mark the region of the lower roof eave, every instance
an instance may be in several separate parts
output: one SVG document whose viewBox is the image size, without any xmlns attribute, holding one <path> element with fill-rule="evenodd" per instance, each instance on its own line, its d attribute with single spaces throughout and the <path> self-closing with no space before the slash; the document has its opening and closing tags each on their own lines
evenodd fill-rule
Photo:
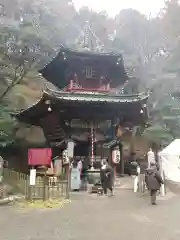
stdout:
<svg viewBox="0 0 180 240">
<path fill-rule="evenodd" d="M 144 93 L 138 94 L 127 95 L 109 94 L 101 93 L 93 92 L 95 93 L 83 92 L 73 92 L 57 91 L 49 89 L 47 89 L 44 93 L 43 95 L 45 99 L 49 99 L 63 101 L 67 101 L 72 102 L 70 101 L 85 102 L 89 102 L 89 103 L 93 102 L 104 103 L 102 102 L 109 103 L 133 103 L 145 101 L 148 99 L 149 95 Z"/>
<path fill-rule="evenodd" d="M 143 94 L 139 95 L 128 95 L 122 96 L 124 95 L 117 96 L 105 94 L 88 94 L 85 96 L 84 94 L 76 93 L 72 93 L 60 91 L 54 91 L 50 90 L 52 91 L 44 91 L 42 96 L 40 100 L 26 109 L 24 109 L 17 113 L 17 112 L 13 114 L 13 117 L 16 117 L 17 120 L 33 125 L 38 125 L 38 120 L 41 114 L 48 114 L 48 105 L 47 103 L 48 99 L 51 103 L 64 102 L 65 102 L 69 104 L 77 102 L 81 104 L 82 103 L 90 103 L 109 104 L 117 105 L 120 104 L 135 104 L 139 102 L 142 103 L 146 102 L 148 98 L 148 95 Z"/>
</svg>

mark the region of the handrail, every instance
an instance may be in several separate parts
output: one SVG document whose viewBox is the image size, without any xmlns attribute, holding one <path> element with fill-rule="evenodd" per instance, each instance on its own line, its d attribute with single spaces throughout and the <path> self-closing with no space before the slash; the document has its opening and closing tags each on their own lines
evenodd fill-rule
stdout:
<svg viewBox="0 0 180 240">
<path fill-rule="evenodd" d="M 82 94 L 83 92 L 85 93 L 89 93 L 89 95 L 93 95 L 94 96 L 98 95 L 99 97 L 99 94 L 105 97 L 108 96 L 108 97 L 121 98 L 137 98 L 142 99 L 150 97 L 148 92 L 143 92 L 132 94 L 117 94 L 117 92 L 105 91 L 106 92 L 101 91 L 101 92 L 97 90 L 95 91 L 88 91 L 87 89 L 83 91 L 80 91 L 80 89 L 77 90 L 77 92 L 73 90 L 72 92 L 63 90 L 65 89 L 55 90 L 48 87 L 44 92 L 44 94 L 53 95 L 58 96 L 56 95 L 65 96 L 70 96 L 68 95 L 72 93 L 77 94 Z"/>
<path fill-rule="evenodd" d="M 97 92 L 95 91 L 102 92 L 108 92 L 113 89 L 110 89 L 110 84 L 105 84 L 101 86 L 98 88 L 86 88 L 81 85 L 80 85 L 73 80 L 70 80 L 70 84 L 62 90 L 67 91 L 78 91 L 93 92 Z"/>
</svg>

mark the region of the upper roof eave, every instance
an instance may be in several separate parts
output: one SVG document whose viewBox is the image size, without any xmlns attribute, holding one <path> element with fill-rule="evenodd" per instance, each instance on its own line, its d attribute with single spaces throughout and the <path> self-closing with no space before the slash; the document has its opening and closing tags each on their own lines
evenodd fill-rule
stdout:
<svg viewBox="0 0 180 240">
<path fill-rule="evenodd" d="M 101 58 L 108 59 L 112 59 L 117 60 L 119 58 L 122 63 L 123 63 L 123 58 L 121 53 L 109 52 L 103 52 L 85 51 L 80 51 L 76 49 L 67 48 L 63 46 L 61 46 L 59 51 L 57 55 L 48 63 L 41 69 L 40 68 L 39 73 L 44 74 L 44 71 L 47 66 L 52 63 L 57 61 L 63 52 L 67 54 L 67 55 L 76 56 L 80 58 L 98 58 L 103 59 Z"/>
</svg>

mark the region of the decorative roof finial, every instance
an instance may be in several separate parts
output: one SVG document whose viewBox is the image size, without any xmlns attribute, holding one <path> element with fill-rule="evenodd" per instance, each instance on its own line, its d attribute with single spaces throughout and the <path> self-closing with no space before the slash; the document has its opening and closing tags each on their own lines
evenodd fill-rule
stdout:
<svg viewBox="0 0 180 240">
<path fill-rule="evenodd" d="M 87 51 L 91 51 L 102 52 L 104 49 L 104 44 L 102 42 L 96 35 L 93 31 L 89 23 L 89 21 L 86 21 L 86 25 L 84 26 L 83 30 L 79 36 L 76 40 L 76 44 L 78 44 L 80 48 L 85 50 Z"/>
</svg>

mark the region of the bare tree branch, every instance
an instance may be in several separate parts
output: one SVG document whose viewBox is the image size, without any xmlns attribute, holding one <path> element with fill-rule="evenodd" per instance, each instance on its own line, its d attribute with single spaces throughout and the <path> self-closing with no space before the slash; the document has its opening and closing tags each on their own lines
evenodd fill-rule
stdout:
<svg viewBox="0 0 180 240">
<path fill-rule="evenodd" d="M 36 62 L 36 61 L 34 58 L 29 65 L 27 69 L 26 66 L 25 62 L 23 62 L 23 65 L 19 64 L 18 65 L 17 67 L 16 65 L 14 77 L 11 83 L 0 96 L 0 102 L 5 98 L 8 93 L 12 90 L 14 86 L 20 83 L 27 74 L 31 68 L 35 66 Z M 22 66 L 22 69 L 20 73 L 21 74 L 17 76 L 17 72 L 18 68 L 21 68 Z"/>
</svg>

